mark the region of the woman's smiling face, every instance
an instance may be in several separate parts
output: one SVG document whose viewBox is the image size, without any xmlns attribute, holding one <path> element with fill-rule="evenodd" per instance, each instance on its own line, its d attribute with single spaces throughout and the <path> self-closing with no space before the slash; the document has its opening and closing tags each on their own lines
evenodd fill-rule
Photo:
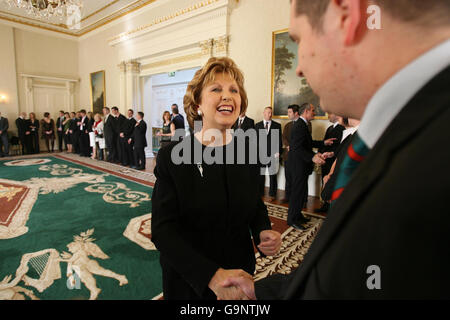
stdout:
<svg viewBox="0 0 450 320">
<path fill-rule="evenodd" d="M 215 80 L 204 87 L 201 94 L 201 101 L 199 108 L 203 115 L 203 128 L 208 129 L 217 129 L 221 130 L 230 129 L 233 125 L 238 117 L 241 109 L 241 96 L 239 91 L 239 87 L 235 80 L 227 73 L 219 73 L 215 75 Z"/>
</svg>

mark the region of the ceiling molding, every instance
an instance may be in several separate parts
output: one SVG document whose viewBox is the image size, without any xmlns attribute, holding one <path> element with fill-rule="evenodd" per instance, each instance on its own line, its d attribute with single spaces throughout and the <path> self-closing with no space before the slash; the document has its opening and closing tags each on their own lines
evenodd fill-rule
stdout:
<svg viewBox="0 0 450 320">
<path fill-rule="evenodd" d="M 113 12 L 105 17 L 101 18 L 78 30 L 72 30 L 63 24 L 57 24 L 50 22 L 46 22 L 25 16 L 21 16 L 5 11 L 0 11 L 0 22 L 10 22 L 15 23 L 18 28 L 21 25 L 38 29 L 57 33 L 79 38 L 102 27 L 123 17 L 156 2 L 158 0 L 136 0 L 131 3 Z M 81 20 L 85 22 L 85 21 L 94 17 L 98 14 L 114 5 L 118 4 L 120 0 L 114 0 L 114 1 L 97 10 Z"/>
</svg>

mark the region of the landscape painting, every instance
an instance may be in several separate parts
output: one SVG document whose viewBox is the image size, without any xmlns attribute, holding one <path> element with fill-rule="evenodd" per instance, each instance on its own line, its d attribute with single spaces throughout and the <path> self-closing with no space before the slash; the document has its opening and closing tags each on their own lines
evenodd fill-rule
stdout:
<svg viewBox="0 0 450 320">
<path fill-rule="evenodd" d="M 313 92 L 306 79 L 297 77 L 295 70 L 297 66 L 298 57 L 297 50 L 297 44 L 291 40 L 287 30 L 273 32 L 272 78 L 272 104 L 274 111 L 273 113 L 275 118 L 287 118 L 287 114 L 288 106 L 292 104 L 302 105 L 307 102 L 312 103 L 316 108 L 316 119 L 326 119 L 327 115 L 322 110 L 319 105 L 320 98 Z"/>
<path fill-rule="evenodd" d="M 91 92 L 92 110 L 93 114 L 98 113 L 102 114 L 102 109 L 106 106 L 105 93 L 105 71 L 99 71 L 90 74 Z"/>
</svg>

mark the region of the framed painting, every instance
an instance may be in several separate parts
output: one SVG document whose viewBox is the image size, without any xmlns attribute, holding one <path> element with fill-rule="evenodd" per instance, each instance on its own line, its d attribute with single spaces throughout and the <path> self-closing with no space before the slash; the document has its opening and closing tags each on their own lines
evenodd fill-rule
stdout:
<svg viewBox="0 0 450 320">
<path fill-rule="evenodd" d="M 312 104 L 316 107 L 316 115 L 315 119 L 328 119 L 327 114 L 320 108 L 319 103 L 320 99 L 313 91 L 305 78 L 299 78 L 295 72 L 298 60 L 298 55 L 297 44 L 289 38 L 288 29 L 273 32 L 272 64 L 271 101 L 273 108 L 273 112 L 274 118 L 283 119 L 288 119 L 287 114 L 288 106 L 292 104 L 302 105 L 304 103 L 308 102 Z"/>
<path fill-rule="evenodd" d="M 105 87 L 105 71 L 104 70 L 96 72 L 90 74 L 91 94 L 92 113 L 98 113 L 102 114 L 102 109 L 106 106 Z"/>
</svg>

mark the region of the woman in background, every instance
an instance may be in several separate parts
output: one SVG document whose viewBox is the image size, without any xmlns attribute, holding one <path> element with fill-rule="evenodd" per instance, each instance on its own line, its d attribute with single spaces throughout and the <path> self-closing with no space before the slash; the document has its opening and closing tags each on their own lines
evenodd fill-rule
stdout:
<svg viewBox="0 0 450 320">
<path fill-rule="evenodd" d="M 54 121 L 51 117 L 49 112 L 45 112 L 44 115 L 44 119 L 41 120 L 42 134 L 42 138 L 46 140 L 45 141 L 47 148 L 48 152 L 54 152 L 55 134 L 55 125 Z M 50 148 L 51 145 L 51 150 Z"/>
<path fill-rule="evenodd" d="M 72 145 L 70 131 L 70 127 L 72 120 L 68 111 L 65 114 L 65 119 L 63 122 L 63 127 L 64 141 L 66 145 L 68 154 L 69 153 L 72 153 Z"/>
<path fill-rule="evenodd" d="M 104 158 L 105 141 L 104 134 L 104 123 L 100 114 L 98 112 L 94 117 L 94 123 L 92 127 L 92 128 L 94 135 L 94 139 L 92 159 L 96 159 L 97 154 L 99 160 L 103 160 Z"/>
<path fill-rule="evenodd" d="M 40 153 L 39 138 L 39 129 L 40 127 L 39 122 L 36 118 L 36 116 L 34 112 L 29 113 L 28 128 L 29 133 L 30 131 L 29 140 L 30 138 L 29 145 L 31 150 L 30 150 L 32 154 L 36 154 Z"/>
<path fill-rule="evenodd" d="M 156 135 L 161 137 L 161 148 L 165 147 L 166 146 L 171 142 L 171 138 L 174 136 L 175 132 L 175 126 L 173 122 L 171 120 L 171 116 L 169 111 L 165 111 L 163 114 L 163 124 L 162 133 L 160 130 Z"/>
</svg>

